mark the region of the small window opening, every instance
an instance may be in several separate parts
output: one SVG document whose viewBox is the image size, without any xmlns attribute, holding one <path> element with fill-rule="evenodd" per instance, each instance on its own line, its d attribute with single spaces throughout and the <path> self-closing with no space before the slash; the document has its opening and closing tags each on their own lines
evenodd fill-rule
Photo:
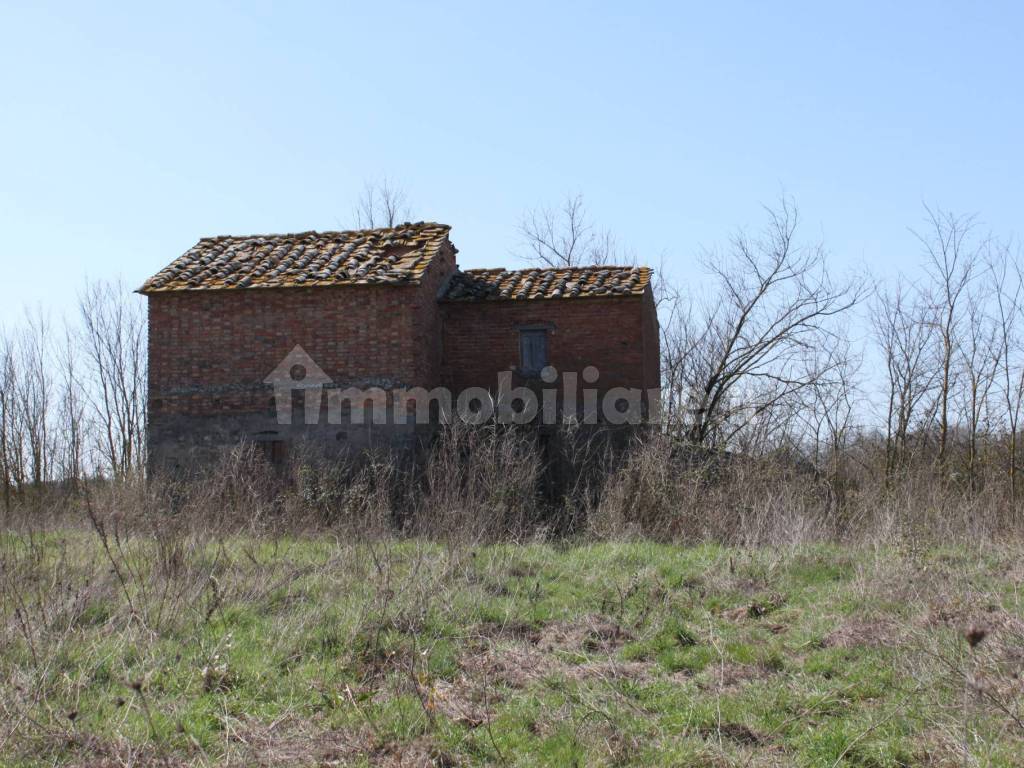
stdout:
<svg viewBox="0 0 1024 768">
<path fill-rule="evenodd" d="M 520 353 L 521 357 L 520 372 L 529 376 L 537 376 L 548 364 L 547 331 L 542 329 L 525 329 L 520 331 Z"/>
</svg>

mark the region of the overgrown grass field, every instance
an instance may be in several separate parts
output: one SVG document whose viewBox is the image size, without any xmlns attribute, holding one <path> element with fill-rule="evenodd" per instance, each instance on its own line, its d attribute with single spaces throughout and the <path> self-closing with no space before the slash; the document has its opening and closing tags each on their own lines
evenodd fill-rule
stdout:
<svg viewBox="0 0 1024 768">
<path fill-rule="evenodd" d="M 306 538 L 215 538 L 198 533 L 136 536 L 62 529 L 1 536 L 3 641 L 0 651 L 0 762 L 7 766 L 308 765 L 1012 766 L 1024 764 L 1024 608 L 1020 592 L 1024 554 L 1020 548 L 930 548 L 811 545 L 755 550 L 642 543 L 447 545 L 416 540 L 353 542 L 322 534 Z"/>
</svg>

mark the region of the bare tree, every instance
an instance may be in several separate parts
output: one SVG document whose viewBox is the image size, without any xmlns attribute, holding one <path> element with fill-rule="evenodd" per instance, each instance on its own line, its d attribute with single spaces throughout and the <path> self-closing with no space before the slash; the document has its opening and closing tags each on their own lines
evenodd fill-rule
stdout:
<svg viewBox="0 0 1024 768">
<path fill-rule="evenodd" d="M 17 335 L 15 341 L 15 404 L 17 424 L 16 428 L 24 438 L 24 454 L 22 461 L 26 466 L 27 480 L 37 487 L 52 479 L 51 464 L 53 453 L 53 436 L 51 432 L 51 421 L 55 395 L 55 385 L 52 378 L 52 361 L 50 343 L 50 323 L 41 310 L 35 313 L 26 313 L 26 323 Z"/>
<path fill-rule="evenodd" d="M 64 344 L 60 352 L 58 362 L 60 377 L 60 401 L 57 417 L 61 439 L 58 472 L 58 476 L 64 480 L 75 483 L 83 479 L 85 472 L 85 445 L 87 430 L 84 398 L 79 381 L 77 347 L 74 336 L 75 330 L 66 326 Z"/>
<path fill-rule="evenodd" d="M 810 358 L 803 375 L 809 378 L 815 376 L 818 371 L 829 370 L 832 374 L 817 380 L 815 384 L 807 389 L 807 396 L 796 414 L 809 428 L 814 464 L 819 467 L 827 466 L 832 483 L 835 488 L 842 473 L 842 458 L 848 448 L 855 425 L 855 413 L 859 404 L 860 392 L 858 380 L 862 361 L 860 356 L 853 352 L 848 340 L 842 338 L 835 346 L 825 348 Z"/>
<path fill-rule="evenodd" d="M 909 451 L 908 442 L 911 429 L 921 418 L 921 413 L 934 390 L 938 376 L 932 355 L 937 325 L 933 318 L 934 310 L 933 302 L 914 289 L 910 289 L 910 295 L 900 286 L 893 293 L 882 292 L 877 297 L 873 319 L 875 337 L 884 358 L 886 377 L 886 474 L 890 479 L 895 471 L 906 463 Z"/>
<path fill-rule="evenodd" d="M 518 229 L 527 253 L 524 258 L 529 262 L 548 267 L 572 267 L 588 264 L 613 264 L 621 260 L 615 238 L 608 230 L 597 230 L 589 219 L 581 194 L 567 196 L 561 205 L 556 208 L 543 206 L 529 211 L 522 217 Z"/>
<path fill-rule="evenodd" d="M 975 224 L 973 217 L 958 216 L 941 210 L 926 208 L 928 227 L 924 234 L 916 233 L 925 250 L 927 272 L 935 288 L 937 307 L 935 320 L 938 332 L 939 352 L 939 384 L 937 406 L 939 433 L 939 464 L 945 474 L 948 468 L 948 449 L 950 425 L 949 408 L 955 384 L 956 369 L 954 363 L 957 352 L 958 339 L 964 321 L 963 306 L 969 286 L 975 276 L 979 258 L 979 246 L 974 241 L 972 235 Z"/>
<path fill-rule="evenodd" d="M 405 192 L 385 178 L 380 183 L 366 182 L 363 193 L 356 205 L 354 212 L 357 228 L 366 229 L 393 227 L 401 223 L 411 220 L 410 209 Z"/>
<path fill-rule="evenodd" d="M 861 301 L 866 293 L 864 283 L 852 280 L 835 283 L 827 272 L 822 246 L 799 247 L 793 242 L 799 215 L 793 203 L 784 200 L 776 210 L 768 209 L 769 222 L 761 235 L 753 239 L 741 233 L 735 237 L 729 254 L 706 253 L 705 264 L 717 282 L 719 293 L 692 309 L 669 313 L 678 327 L 669 332 L 672 386 L 679 387 L 675 414 L 684 416 L 688 440 L 704 446 L 726 445 L 739 430 L 768 415 L 795 394 L 834 375 L 843 362 L 839 354 L 820 354 L 825 349 L 839 350 L 841 338 L 833 321 Z"/>
<path fill-rule="evenodd" d="M 1021 317 L 1024 312 L 1024 273 L 1019 255 L 1011 255 L 1009 245 L 1000 245 L 994 249 L 989 261 L 989 272 L 992 276 L 997 340 L 997 352 L 998 387 L 1003 407 L 1007 441 L 1007 477 L 1012 502 L 1016 502 L 1018 468 L 1017 463 L 1018 437 L 1022 407 L 1024 403 L 1024 366 L 1021 361 L 1024 345 L 1020 330 Z"/>
<path fill-rule="evenodd" d="M 0 332 L 0 482 L 2 482 L 5 513 L 10 513 L 13 494 L 16 486 L 17 478 L 16 463 L 20 463 L 15 447 L 16 424 L 15 391 L 16 387 L 13 345 L 5 332 Z"/>
<path fill-rule="evenodd" d="M 143 310 L 122 283 L 92 283 L 87 285 L 80 297 L 79 303 L 81 327 L 79 340 L 82 348 L 84 379 L 79 380 L 98 425 L 96 444 L 100 459 L 117 477 L 125 477 L 143 467 L 145 451 L 146 322 Z"/>
<path fill-rule="evenodd" d="M 958 349 L 958 363 L 961 381 L 955 395 L 963 421 L 963 427 L 967 441 L 967 473 L 969 488 L 973 491 L 978 488 L 979 434 L 983 429 L 991 406 L 990 394 L 997 377 L 1000 360 L 1000 325 L 987 311 L 990 297 L 989 285 L 977 283 L 971 286 L 964 299 L 964 327 Z"/>
<path fill-rule="evenodd" d="M 683 291 L 674 285 L 663 297 L 659 305 L 662 321 L 660 325 L 661 373 L 662 392 L 661 403 L 661 417 L 667 431 L 674 436 L 683 436 L 688 425 L 687 410 L 689 403 L 689 389 L 693 376 L 693 355 L 700 343 L 702 335 L 698 329 L 699 321 L 696 302 Z"/>
</svg>

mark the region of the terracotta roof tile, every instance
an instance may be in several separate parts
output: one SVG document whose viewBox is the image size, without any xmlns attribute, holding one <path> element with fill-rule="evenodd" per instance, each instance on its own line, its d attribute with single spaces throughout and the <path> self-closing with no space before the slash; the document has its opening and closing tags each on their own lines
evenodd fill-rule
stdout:
<svg viewBox="0 0 1024 768">
<path fill-rule="evenodd" d="M 195 246 L 147 281 L 139 290 L 144 294 L 169 291 L 372 284 L 415 284 L 447 239 L 450 226 L 430 222 L 420 222 L 381 229 L 351 231 L 234 237 L 224 236 L 201 239 Z"/>
<path fill-rule="evenodd" d="M 480 300 L 515 300 L 642 295 L 650 280 L 651 270 L 647 267 L 598 266 L 585 266 L 569 268 L 549 268 L 512 271 L 501 269 L 472 269 L 456 273 L 448 284 L 443 299 L 455 301 Z"/>
</svg>

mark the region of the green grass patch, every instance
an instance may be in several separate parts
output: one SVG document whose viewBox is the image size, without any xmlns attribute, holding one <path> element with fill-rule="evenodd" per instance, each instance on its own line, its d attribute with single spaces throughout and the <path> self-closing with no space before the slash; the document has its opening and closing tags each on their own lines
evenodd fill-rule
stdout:
<svg viewBox="0 0 1024 768">
<path fill-rule="evenodd" d="M 129 536 L 109 558 L 93 534 L 57 530 L 41 535 L 0 534 L 4 565 L 3 616 L 7 633 L 0 654 L 6 696 L 0 718 L 11 724 L 3 764 L 23 766 L 102 762 L 244 764 L 266 761 L 295 766 L 334 760 L 354 765 L 401 764 L 422 759 L 468 765 L 702 765 L 899 766 L 942 764 L 1012 765 L 1024 749 L 1018 648 L 1024 647 L 1020 591 L 1021 551 L 946 547 L 929 552 L 808 546 L 776 551 L 618 542 L 572 546 L 542 544 L 457 547 L 415 540 L 349 544 L 330 537 L 208 540 L 196 533 L 172 542 Z M 984 625 L 987 636 L 974 650 L 964 640 L 965 628 Z"/>
</svg>

